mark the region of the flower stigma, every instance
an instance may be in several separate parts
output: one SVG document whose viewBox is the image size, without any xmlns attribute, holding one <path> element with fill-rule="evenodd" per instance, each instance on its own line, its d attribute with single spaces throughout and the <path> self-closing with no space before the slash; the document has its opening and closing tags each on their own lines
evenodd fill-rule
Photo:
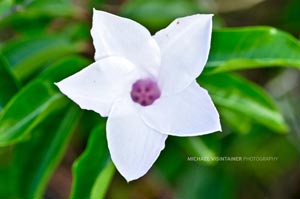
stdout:
<svg viewBox="0 0 300 199">
<path fill-rule="evenodd" d="M 157 81 L 155 81 L 151 79 L 139 79 L 132 85 L 132 89 L 130 94 L 133 101 L 143 106 L 148 106 L 152 104 L 153 104 L 153 102 L 161 96 L 161 92 L 156 82 Z"/>
</svg>

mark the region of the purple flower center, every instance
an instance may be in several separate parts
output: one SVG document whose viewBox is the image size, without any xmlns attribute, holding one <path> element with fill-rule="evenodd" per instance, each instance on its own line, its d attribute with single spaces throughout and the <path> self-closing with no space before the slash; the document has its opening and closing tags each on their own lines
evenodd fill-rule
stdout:
<svg viewBox="0 0 300 199">
<path fill-rule="evenodd" d="M 159 88 L 156 82 L 150 79 L 139 79 L 141 80 L 137 80 L 132 86 L 131 95 L 132 100 L 137 103 L 143 106 L 147 106 L 153 104 L 154 101 L 160 97 L 161 93 Z"/>
</svg>

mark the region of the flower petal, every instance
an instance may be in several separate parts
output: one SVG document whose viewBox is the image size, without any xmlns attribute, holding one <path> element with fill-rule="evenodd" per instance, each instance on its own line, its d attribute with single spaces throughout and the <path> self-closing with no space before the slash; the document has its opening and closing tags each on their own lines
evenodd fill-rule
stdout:
<svg viewBox="0 0 300 199">
<path fill-rule="evenodd" d="M 106 12 L 100 11 L 94 9 L 93 18 L 93 26 L 91 30 L 91 34 L 93 38 L 93 42 L 96 50 L 95 57 L 95 61 L 104 58 L 102 57 L 115 56 L 121 56 L 126 58 L 136 65 L 142 67 L 152 73 L 157 73 L 157 69 L 160 65 L 160 51 L 158 46 L 155 40 L 151 36 L 148 30 L 141 25 L 136 22 L 129 19 L 120 17 Z"/>
<path fill-rule="evenodd" d="M 92 110 L 98 113 L 103 116 L 108 116 L 112 105 L 115 100 L 126 95 L 129 95 L 131 88 L 132 83 L 136 80 L 138 75 L 134 65 L 125 59 L 117 57 L 110 57 L 93 63 L 89 66 L 77 73 L 63 80 L 56 84 L 63 93 L 76 103 L 83 109 Z"/>
<path fill-rule="evenodd" d="M 151 106 L 148 106 L 142 109 L 142 117 L 146 124 L 160 132 L 165 133 L 170 135 L 183 136 L 193 136 L 206 134 L 211 133 L 217 131 L 221 131 L 221 127 L 218 113 L 211 99 L 206 90 L 202 88 L 194 81 L 189 87 L 180 93 L 170 96 L 163 97 L 154 102 Z"/>
<path fill-rule="evenodd" d="M 112 159 L 118 170 L 127 181 L 132 181 L 144 175 L 151 167 L 160 154 L 161 150 L 163 150 L 167 136 L 158 132 L 144 124 L 144 123 L 140 117 L 135 106 L 139 106 L 132 103 L 128 98 L 115 103 L 109 116 L 107 123 L 107 133 L 108 145 Z"/>
<path fill-rule="evenodd" d="M 207 61 L 209 53 L 210 47 L 212 27 L 212 14 L 202 15 L 199 14 L 177 19 L 171 23 L 168 27 L 158 32 L 153 36 L 157 42 L 160 48 L 162 56 L 161 64 L 162 66 L 159 76 L 159 84 L 162 89 L 164 95 L 166 95 L 179 92 L 191 84 L 202 71 Z"/>
</svg>

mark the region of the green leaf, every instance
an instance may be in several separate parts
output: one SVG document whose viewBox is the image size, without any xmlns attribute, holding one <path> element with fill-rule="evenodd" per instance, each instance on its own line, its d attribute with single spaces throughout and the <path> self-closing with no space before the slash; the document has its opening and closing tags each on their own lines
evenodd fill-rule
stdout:
<svg viewBox="0 0 300 199">
<path fill-rule="evenodd" d="M 2 109 L 18 90 L 18 83 L 10 70 L 8 64 L 3 56 L 0 53 L 0 112 Z"/>
<path fill-rule="evenodd" d="M 39 1 L 35 0 L 29 5 L 26 11 L 27 11 L 27 15 L 35 16 L 39 16 L 43 15 L 59 17 L 57 16 L 71 16 L 76 13 L 78 13 L 78 10 L 74 3 L 69 0 L 47 0 Z"/>
<path fill-rule="evenodd" d="M 91 199 L 104 199 L 108 188 L 115 172 L 115 168 L 114 164 L 110 161 L 98 175 L 93 187 L 91 194 Z"/>
<path fill-rule="evenodd" d="M 241 117 L 245 116 L 252 119 L 252 120 L 269 128 L 277 132 L 283 133 L 287 132 L 288 128 L 283 118 L 272 99 L 268 95 L 265 91 L 256 85 L 236 75 L 221 73 L 222 74 L 208 75 L 202 75 L 198 80 L 201 85 L 208 90 L 216 105 L 220 107 L 228 109 L 235 112 Z"/>
<path fill-rule="evenodd" d="M 59 94 L 54 90 L 54 86 L 48 84 L 41 81 L 34 81 L 21 90 L 8 104 L 4 109 L 0 117 L 0 146 L 10 145 L 11 144 L 19 141 L 25 138 L 32 129 L 48 115 L 53 112 L 65 106 L 67 102 L 68 102 L 66 98 Z"/>
<path fill-rule="evenodd" d="M 202 198 L 208 199 L 236 199 L 239 197 L 236 197 L 238 191 L 236 189 L 237 178 L 233 173 L 229 173 L 228 171 L 221 167 L 206 167 L 197 165 L 192 163 L 191 165 L 185 165 L 184 169 L 183 169 L 177 174 L 181 176 L 180 177 L 176 184 L 176 188 L 177 198 L 198 199 L 203 197 L 198 196 L 206 196 Z M 229 167 L 234 169 L 236 166 L 232 163 Z"/>
<path fill-rule="evenodd" d="M 101 125 L 95 128 L 90 136 L 87 148 L 84 152 L 74 164 L 73 169 L 74 181 L 72 187 L 71 199 L 100 199 L 104 198 L 107 189 L 113 176 L 115 170 L 113 165 L 111 161 L 105 136 L 105 125 L 103 122 Z"/>
<path fill-rule="evenodd" d="M 51 176 L 64 154 L 68 143 L 72 135 L 75 131 L 82 112 L 77 106 L 67 106 L 64 112 L 56 113 L 51 115 L 31 131 L 32 135 L 27 141 L 18 144 L 12 147 L 0 148 L 0 152 L 3 151 L 3 154 L 0 153 L 0 159 L 5 161 L 0 162 L 0 198 L 13 199 L 43 199 L 44 191 Z"/>
<path fill-rule="evenodd" d="M 45 67 L 46 64 L 59 58 L 80 51 L 81 46 L 77 44 L 72 43 L 69 39 L 59 35 L 54 35 L 50 36 L 42 36 L 38 38 L 32 38 L 21 41 L 18 39 L 14 41 L 3 47 L 3 54 L 7 60 L 13 71 L 17 79 L 23 80 L 34 73 L 42 67 Z"/>
<path fill-rule="evenodd" d="M 44 81 L 48 81 L 52 83 L 60 81 L 65 78 L 78 72 L 89 65 L 90 61 L 85 58 L 78 56 L 73 55 L 65 58 L 60 59 L 49 66 L 38 76 L 38 78 Z"/>
<path fill-rule="evenodd" d="M 187 154 L 187 160 L 190 161 L 195 161 L 200 164 L 204 163 L 205 164 L 212 165 L 216 164 L 216 161 L 210 161 L 206 159 L 212 159 L 216 157 L 218 153 L 218 147 L 216 144 L 216 142 L 212 143 L 210 139 L 210 141 L 204 139 L 205 135 L 201 137 L 195 137 L 179 138 L 181 139 L 176 141 Z M 198 158 L 203 158 L 203 161 L 195 160 L 192 158 L 200 159 Z"/>
<path fill-rule="evenodd" d="M 300 42 L 289 34 L 271 27 L 251 27 L 247 28 L 232 28 L 213 31 L 210 55 L 206 66 L 214 68 L 213 72 L 218 72 L 254 68 L 276 66 L 287 66 L 300 68 Z"/>
<path fill-rule="evenodd" d="M 157 160 L 154 164 L 154 168 L 157 168 L 162 177 L 163 177 L 168 181 L 171 183 L 175 182 L 177 178 L 179 173 L 185 168 L 185 165 L 187 161 L 187 156 L 191 155 L 188 150 L 183 152 L 183 148 L 178 145 L 181 141 L 179 137 L 178 138 L 174 137 L 169 137 L 166 141 L 165 145 L 166 145 L 165 149 L 162 151 Z M 176 164 L 170 164 L 170 162 L 176 162 Z"/>
<path fill-rule="evenodd" d="M 13 4 L 13 0 L 1 0 L 0 3 L 0 20 L 9 12 Z"/>
<path fill-rule="evenodd" d="M 249 133 L 252 129 L 253 121 L 248 117 L 244 115 L 241 117 L 240 113 L 235 111 L 236 110 L 229 109 L 225 107 L 219 106 L 218 109 L 220 116 L 221 114 L 221 119 L 223 122 L 224 123 L 229 126 L 231 130 L 236 133 L 245 134 Z"/>
<path fill-rule="evenodd" d="M 170 0 L 133 0 L 131 1 L 127 1 L 122 7 L 121 11 L 121 15 L 125 16 L 138 21 L 152 30 L 156 30 L 160 29 L 164 27 L 173 20 L 179 16 L 184 16 L 194 14 L 200 11 L 196 3 L 191 1 L 173 0 L 170 3 Z"/>
<path fill-rule="evenodd" d="M 69 0 L 45 0 L 41 1 L 35 0 L 1 0 L 0 5 L 0 19 L 3 18 L 6 24 L 11 23 L 19 22 L 19 26 L 25 27 L 26 25 L 20 23 L 22 19 L 27 20 L 31 19 L 32 20 L 44 17 L 66 17 L 71 16 L 78 12 L 78 7 L 73 3 Z"/>
</svg>

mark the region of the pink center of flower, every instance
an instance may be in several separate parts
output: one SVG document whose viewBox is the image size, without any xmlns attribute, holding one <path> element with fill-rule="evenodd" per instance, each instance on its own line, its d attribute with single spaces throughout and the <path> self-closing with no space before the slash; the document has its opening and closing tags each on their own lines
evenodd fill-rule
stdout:
<svg viewBox="0 0 300 199">
<path fill-rule="evenodd" d="M 132 100 L 137 103 L 143 106 L 147 106 L 152 104 L 155 100 L 159 98 L 161 94 L 160 90 L 156 82 L 150 79 L 139 79 L 141 80 L 137 80 L 132 86 L 131 95 Z"/>
</svg>

